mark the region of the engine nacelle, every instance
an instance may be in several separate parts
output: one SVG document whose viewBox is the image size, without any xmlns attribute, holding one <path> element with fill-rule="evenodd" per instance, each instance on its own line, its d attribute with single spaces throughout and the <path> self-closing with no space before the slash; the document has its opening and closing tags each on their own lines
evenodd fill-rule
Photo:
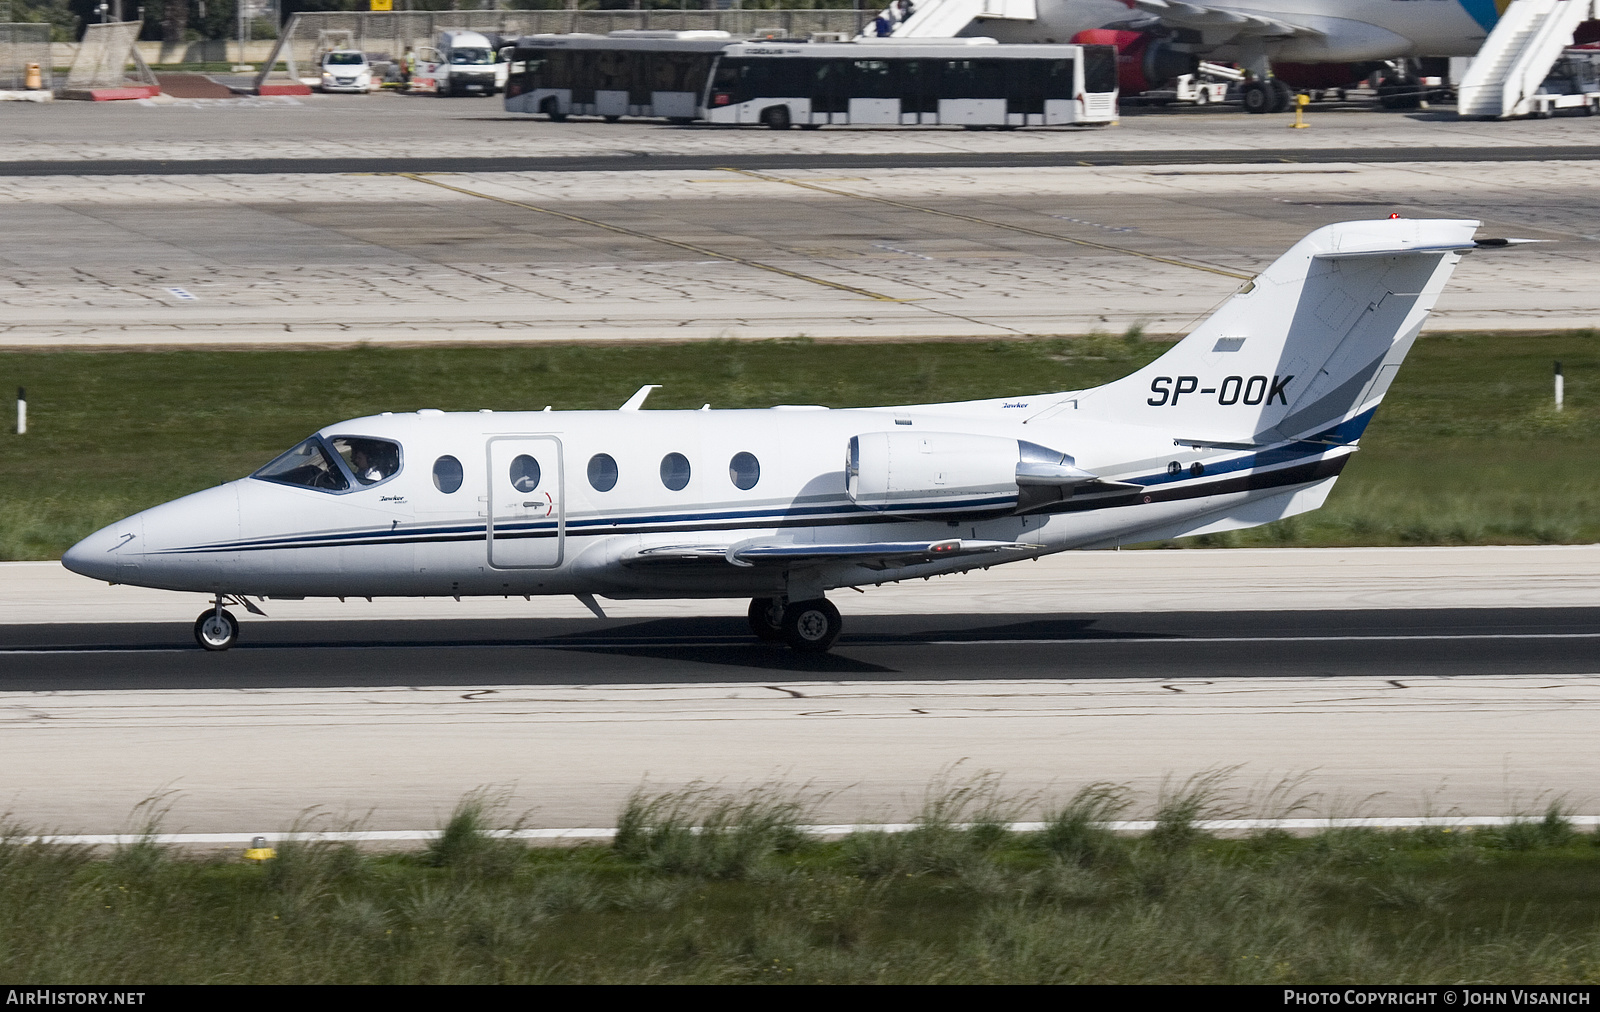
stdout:
<svg viewBox="0 0 1600 1012">
<path fill-rule="evenodd" d="M 865 433 L 850 439 L 846 466 L 847 492 L 855 503 L 866 508 L 910 516 L 940 517 L 977 514 L 1004 515 L 1015 510 L 1018 494 L 1016 469 L 1019 457 L 1017 440 L 992 436 L 907 430 Z"/>
<path fill-rule="evenodd" d="M 1117 47 L 1118 86 L 1123 95 L 1135 95 L 1158 88 L 1180 75 L 1197 73 L 1199 60 L 1195 54 L 1179 50 L 1168 40 L 1149 33 L 1106 29 L 1093 29 L 1077 33 L 1071 41 L 1080 44 L 1113 45 Z"/>
<path fill-rule="evenodd" d="M 1074 488 L 1097 482 L 1096 476 L 1076 468 L 1071 457 L 1054 450 L 1014 438 L 958 433 L 899 430 L 861 434 L 849 440 L 846 467 L 847 492 L 854 503 L 865 508 L 910 518 L 947 519 L 1003 516 L 1070 497 Z"/>
</svg>

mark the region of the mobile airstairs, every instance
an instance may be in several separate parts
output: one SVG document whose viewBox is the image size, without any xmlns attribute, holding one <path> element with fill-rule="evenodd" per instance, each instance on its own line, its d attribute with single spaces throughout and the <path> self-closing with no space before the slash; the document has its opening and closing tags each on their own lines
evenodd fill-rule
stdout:
<svg viewBox="0 0 1600 1012">
<path fill-rule="evenodd" d="M 1506 119 L 1530 115 L 1544 117 L 1561 108 L 1580 108 L 1592 114 L 1600 110 L 1600 89 L 1592 84 L 1581 87 L 1558 87 L 1550 75 L 1573 40 L 1576 27 L 1600 14 L 1600 0 L 1514 0 L 1502 15 L 1457 86 L 1459 117 L 1481 119 Z"/>
<path fill-rule="evenodd" d="M 908 18 L 897 20 L 892 7 L 885 10 L 879 19 L 891 27 L 890 38 L 949 38 L 959 36 L 975 19 L 986 19 L 1032 21 L 1037 19 L 1037 0 L 914 0 L 913 14 Z M 866 35 L 876 34 L 874 26 L 879 22 L 868 22 Z"/>
</svg>

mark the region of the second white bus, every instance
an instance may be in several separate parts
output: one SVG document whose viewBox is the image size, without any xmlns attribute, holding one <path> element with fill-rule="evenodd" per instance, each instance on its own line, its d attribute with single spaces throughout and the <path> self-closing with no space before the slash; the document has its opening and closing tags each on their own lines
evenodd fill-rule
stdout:
<svg viewBox="0 0 1600 1012">
<path fill-rule="evenodd" d="M 893 40 L 834 43 L 741 43 L 724 47 L 713 68 L 701 116 L 711 123 L 761 124 L 775 129 L 851 124 L 888 125 L 959 125 L 973 128 L 1108 124 L 1117 118 L 1116 50 L 1110 45 L 998 45 L 987 38 L 914 42 Z"/>
</svg>

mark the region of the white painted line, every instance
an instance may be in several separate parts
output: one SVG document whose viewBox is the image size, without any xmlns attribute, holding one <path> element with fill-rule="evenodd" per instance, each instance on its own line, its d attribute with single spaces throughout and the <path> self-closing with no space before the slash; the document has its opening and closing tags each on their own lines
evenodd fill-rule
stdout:
<svg viewBox="0 0 1600 1012">
<path fill-rule="evenodd" d="M 1581 640 L 1600 639 L 1600 632 L 1586 633 L 1546 633 L 1293 636 L 1183 637 L 1121 637 L 1113 635 L 1047 639 L 1041 638 L 950 640 L 905 639 L 845 642 L 846 647 L 919 646 L 974 646 L 1041 645 L 1064 646 L 1151 644 L 1181 645 L 1223 643 L 1396 642 L 1511 640 Z M 591 638 L 569 641 L 482 643 L 395 643 L 346 645 L 321 643 L 273 645 L 275 649 L 362 650 L 421 648 L 434 649 L 545 649 L 703 647 L 753 644 L 747 637 L 731 636 L 718 639 L 672 640 L 650 640 Z M 0 655 L 32 655 L 194 653 L 194 647 L 0 648 Z"/>
<path fill-rule="evenodd" d="M 301 842 L 365 843 L 380 842 L 427 842 L 439 837 L 442 830 L 401 830 L 397 831 L 264 832 L 252 833 L 52 835 L 10 838 L 13 842 L 73 845 L 127 845 L 142 841 L 163 845 L 249 845 L 259 836 L 270 843 Z M 1540 818 L 1528 816 L 1459 816 L 1453 817 L 1311 818 L 1198 820 L 1194 824 L 1198 830 L 1220 832 L 1272 829 L 1289 830 L 1451 828 L 1485 828 L 1538 823 Z M 614 839 L 616 828 L 490 830 L 487 835 L 505 839 L 552 841 L 604 841 Z M 904 833 L 921 827 L 919 823 L 857 824 L 809 825 L 799 827 L 805 834 L 826 837 L 862 832 Z M 1149 832 L 1159 825 L 1153 819 L 1099 823 L 1104 828 L 1119 832 Z M 1600 828 L 1600 815 L 1566 815 L 1561 817 L 1574 828 Z M 1038 832 L 1047 828 L 1045 822 L 1019 822 L 1006 825 L 1012 832 Z M 970 828 L 970 824 L 958 824 L 955 828 Z"/>
</svg>

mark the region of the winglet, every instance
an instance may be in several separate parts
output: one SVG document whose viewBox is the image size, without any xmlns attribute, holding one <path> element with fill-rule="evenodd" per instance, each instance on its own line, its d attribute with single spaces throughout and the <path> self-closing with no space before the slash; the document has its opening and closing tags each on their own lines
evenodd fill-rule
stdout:
<svg viewBox="0 0 1600 1012">
<path fill-rule="evenodd" d="M 638 411 L 653 390 L 660 388 L 661 384 L 646 384 L 633 394 L 618 410 L 623 411 Z"/>
</svg>

